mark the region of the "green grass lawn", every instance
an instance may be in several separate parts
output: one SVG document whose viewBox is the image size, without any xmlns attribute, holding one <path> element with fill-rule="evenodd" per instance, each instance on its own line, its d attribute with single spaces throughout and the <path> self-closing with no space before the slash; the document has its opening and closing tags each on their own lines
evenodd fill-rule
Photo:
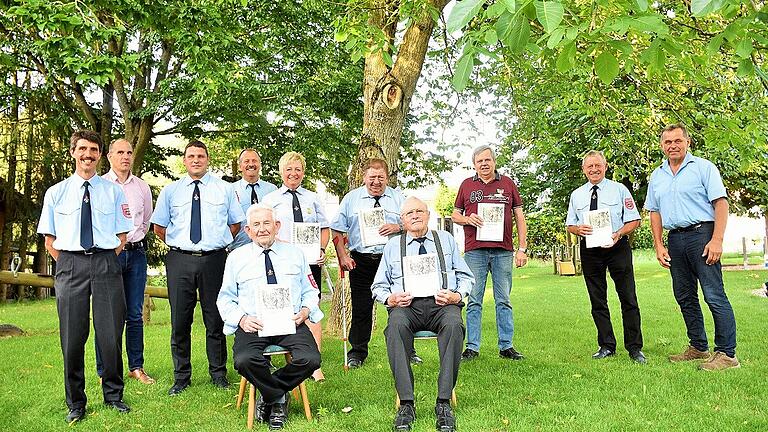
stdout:
<svg viewBox="0 0 768 432">
<path fill-rule="evenodd" d="M 670 277 L 647 251 L 636 253 L 636 274 L 648 365 L 633 365 L 622 348 L 614 358 L 595 362 L 589 357 L 597 349 L 583 278 L 553 276 L 551 263 L 535 263 L 515 272 L 512 300 L 515 314 L 515 347 L 526 355 L 525 361 L 515 362 L 498 358 L 491 289 L 487 290 L 481 353 L 477 360 L 462 365 L 457 388 L 459 429 L 465 431 L 651 431 L 682 430 L 768 431 L 768 300 L 750 294 L 768 278 L 767 271 L 730 271 L 725 274 L 726 287 L 737 317 L 740 369 L 716 373 L 698 371 L 695 364 L 670 364 L 665 357 L 684 348 L 687 341 L 682 319 L 672 295 Z M 73 427 L 85 431 L 222 431 L 245 430 L 245 407 L 238 412 L 234 406 L 239 375 L 230 366 L 229 377 L 234 387 L 228 391 L 216 390 L 209 382 L 204 344 L 204 331 L 198 307 L 193 333 L 193 385 L 179 397 L 169 398 L 166 393 L 172 382 L 168 302 L 159 299 L 151 323 L 145 328 L 146 370 L 159 381 L 154 387 L 127 381 L 124 399 L 134 408 L 132 414 L 120 415 L 103 407 L 94 365 L 93 341 L 86 348 L 88 418 Z M 0 323 L 12 323 L 28 331 L 26 336 L 0 339 L 0 431 L 27 431 L 62 430 L 66 429 L 62 365 L 54 300 L 0 306 Z M 387 362 L 382 331 L 386 324 L 386 312 L 381 308 L 369 358 L 363 368 L 345 373 L 342 369 L 342 342 L 327 334 L 323 346 L 323 367 L 328 381 L 307 384 L 315 421 L 307 423 L 298 404 L 292 404 L 288 431 L 389 431 L 394 413 L 394 387 Z M 434 430 L 434 407 L 438 359 L 435 341 L 419 341 L 416 347 L 425 364 L 415 367 L 417 418 L 415 431 Z M 621 324 L 616 294 L 610 296 L 614 324 L 621 347 Z M 710 314 L 704 310 L 711 342 L 713 336 Z M 256 424 L 256 430 L 267 430 L 266 426 Z"/>
</svg>

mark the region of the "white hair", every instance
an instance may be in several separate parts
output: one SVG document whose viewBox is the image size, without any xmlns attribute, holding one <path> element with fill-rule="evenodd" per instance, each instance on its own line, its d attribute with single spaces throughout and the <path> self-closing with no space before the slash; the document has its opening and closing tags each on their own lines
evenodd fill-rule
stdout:
<svg viewBox="0 0 768 432">
<path fill-rule="evenodd" d="M 271 205 L 263 203 L 257 203 L 250 206 L 246 211 L 246 221 L 247 225 L 250 225 L 253 214 L 260 210 L 265 210 L 270 212 L 273 220 L 274 220 L 274 209 Z"/>
</svg>

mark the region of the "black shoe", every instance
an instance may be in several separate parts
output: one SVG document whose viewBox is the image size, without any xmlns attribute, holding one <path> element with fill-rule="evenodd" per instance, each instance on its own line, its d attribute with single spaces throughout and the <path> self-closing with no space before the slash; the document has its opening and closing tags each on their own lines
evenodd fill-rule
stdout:
<svg viewBox="0 0 768 432">
<path fill-rule="evenodd" d="M 212 377 L 211 381 L 215 387 L 222 389 L 226 389 L 230 388 L 230 384 L 227 379 L 226 376 L 220 376 L 216 377 Z"/>
<path fill-rule="evenodd" d="M 639 364 L 646 364 L 647 362 L 646 358 L 643 352 L 639 350 L 637 351 L 631 352 L 629 353 L 629 357 L 635 362 Z"/>
<path fill-rule="evenodd" d="M 415 421 L 415 409 L 413 405 L 407 404 L 402 404 L 399 409 L 394 420 L 393 427 L 393 431 L 410 431 L 412 423 Z"/>
<path fill-rule="evenodd" d="M 105 403 L 104 403 L 106 407 L 114 409 L 123 414 L 131 412 L 131 408 L 121 400 L 116 400 L 118 401 L 105 401 Z"/>
<path fill-rule="evenodd" d="M 271 430 L 282 429 L 287 421 L 287 406 L 288 400 L 286 396 L 286 402 L 278 402 L 271 405 L 271 411 L 268 418 L 269 428 Z"/>
<path fill-rule="evenodd" d="M 355 369 L 359 368 L 363 365 L 363 361 L 359 359 L 355 358 L 349 358 L 347 362 L 347 366 L 351 369 Z"/>
<path fill-rule="evenodd" d="M 189 387 L 190 383 L 188 382 L 178 382 L 178 381 L 174 383 L 174 385 L 169 389 L 168 394 L 170 396 L 175 396 L 181 393 L 187 388 Z"/>
<path fill-rule="evenodd" d="M 506 349 L 499 352 L 499 356 L 506 359 L 519 360 L 525 359 L 524 358 L 524 356 L 519 352 L 514 349 L 514 347 L 511 347 Z"/>
<path fill-rule="evenodd" d="M 435 407 L 436 419 L 436 430 L 442 432 L 451 432 L 455 431 L 456 427 L 456 421 L 451 407 L 449 403 L 445 402 L 438 402 Z"/>
<path fill-rule="evenodd" d="M 466 348 L 463 352 L 461 356 L 461 361 L 466 361 L 471 360 L 479 356 L 479 352 L 473 350 L 468 348 Z"/>
<path fill-rule="evenodd" d="M 410 363 L 414 365 L 419 365 L 423 363 L 423 361 L 415 352 L 411 355 L 410 359 Z"/>
<path fill-rule="evenodd" d="M 70 409 L 68 414 L 66 417 L 66 422 L 71 423 L 83 420 L 86 415 L 86 411 L 85 406 L 81 408 L 76 408 Z"/>
<path fill-rule="evenodd" d="M 615 355 L 615 351 L 606 348 L 600 347 L 600 348 L 597 352 L 592 355 L 592 358 L 596 360 L 603 359 Z"/>
</svg>

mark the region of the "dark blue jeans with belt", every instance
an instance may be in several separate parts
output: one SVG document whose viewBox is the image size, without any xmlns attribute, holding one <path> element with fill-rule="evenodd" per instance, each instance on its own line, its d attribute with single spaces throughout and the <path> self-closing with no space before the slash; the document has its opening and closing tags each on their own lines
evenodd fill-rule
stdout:
<svg viewBox="0 0 768 432">
<path fill-rule="evenodd" d="M 710 266 L 706 262 L 706 257 L 702 257 L 705 246 L 712 238 L 714 224 L 708 223 L 686 231 L 680 230 L 671 230 L 668 239 L 668 250 L 671 260 L 671 273 L 674 295 L 684 318 L 690 345 L 701 351 L 708 351 L 708 342 L 698 295 L 698 284 L 700 284 L 704 298 L 713 316 L 715 331 L 715 351 L 720 351 L 731 357 L 735 356 L 736 340 L 736 324 L 732 307 L 725 292 L 720 261 Z"/>
</svg>

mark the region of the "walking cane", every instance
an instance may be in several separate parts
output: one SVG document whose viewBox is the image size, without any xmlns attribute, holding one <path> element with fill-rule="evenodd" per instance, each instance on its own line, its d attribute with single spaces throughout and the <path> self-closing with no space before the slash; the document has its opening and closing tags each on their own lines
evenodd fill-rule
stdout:
<svg viewBox="0 0 768 432">
<path fill-rule="evenodd" d="M 348 360 L 348 345 L 347 322 L 347 313 L 346 294 L 349 280 L 345 276 L 345 272 L 337 253 L 337 257 L 339 260 L 339 288 L 341 291 L 341 301 L 342 305 L 341 309 L 342 317 L 342 339 L 344 348 L 343 359 L 343 367 L 345 372 L 349 371 Z M 341 248 L 346 247 L 348 240 L 345 236 L 342 241 Z M 334 243 L 340 240 L 340 237 L 334 237 Z"/>
</svg>

